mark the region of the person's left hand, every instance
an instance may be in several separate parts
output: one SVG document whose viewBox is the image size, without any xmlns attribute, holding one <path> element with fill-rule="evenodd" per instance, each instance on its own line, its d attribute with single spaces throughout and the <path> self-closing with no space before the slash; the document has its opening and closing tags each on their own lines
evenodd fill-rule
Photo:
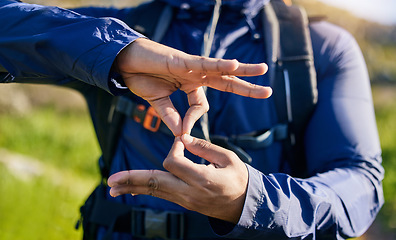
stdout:
<svg viewBox="0 0 396 240">
<path fill-rule="evenodd" d="M 119 172 L 112 175 L 108 180 L 108 184 L 111 188 L 110 193 L 113 197 L 123 194 L 139 195 L 138 194 L 150 195 L 171 201 L 180 205 L 187 209 L 199 212 L 205 215 L 234 223 L 237 223 L 241 215 L 246 195 L 248 180 L 248 172 L 244 163 L 231 151 L 215 145 L 201 139 L 191 137 L 190 135 L 185 134 L 180 137 L 176 137 L 173 146 L 163 164 L 169 172 L 158 170 L 132 170 Z M 210 162 L 210 165 L 197 164 L 188 159 L 184 155 L 185 148 L 192 153 L 201 157 Z"/>
<path fill-rule="evenodd" d="M 228 60 L 202 57 L 191 55 L 144 38 L 141 38 L 136 40 L 121 51 L 118 55 L 114 63 L 114 70 L 121 74 L 126 85 L 133 93 L 147 101 L 156 111 L 164 122 L 175 136 L 180 136 L 185 133 L 190 133 L 195 122 L 210 108 L 202 86 L 206 86 L 212 88 L 222 91 L 231 92 L 243 96 L 261 99 L 268 98 L 272 92 L 272 88 L 252 84 L 237 77 L 240 76 L 258 76 L 264 74 L 268 68 L 265 63 L 257 64 L 247 64 L 241 63 L 236 60 Z M 179 89 L 186 93 L 190 107 L 185 114 L 183 121 L 170 99 L 170 95 Z"/>
</svg>

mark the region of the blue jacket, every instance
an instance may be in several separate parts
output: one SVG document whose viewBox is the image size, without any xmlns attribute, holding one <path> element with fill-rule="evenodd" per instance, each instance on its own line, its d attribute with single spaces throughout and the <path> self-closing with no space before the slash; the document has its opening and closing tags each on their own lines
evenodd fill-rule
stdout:
<svg viewBox="0 0 396 240">
<path fill-rule="evenodd" d="M 228 238 L 251 239 L 282 239 L 286 238 L 307 239 L 342 239 L 363 234 L 371 224 L 383 203 L 382 181 L 384 173 L 381 163 L 381 152 L 374 114 L 368 74 L 360 49 L 351 35 L 341 28 L 323 21 L 310 24 L 318 86 L 318 104 L 306 130 L 305 145 L 309 177 L 304 179 L 296 178 L 280 167 L 283 160 L 281 156 L 282 145 L 276 142 L 266 149 L 247 150 L 253 160 L 249 168 L 249 181 L 246 201 L 238 224 L 224 234 Z M 0 4 L 0 15 L 2 20 L 0 26 L 0 63 L 10 74 L 2 82 L 39 83 L 69 86 L 83 92 L 93 117 L 96 110 L 96 92 L 104 90 L 117 95 L 126 92 L 111 80 L 110 69 L 114 59 L 121 49 L 141 36 L 121 21 L 132 9 L 83 8 L 72 11 L 59 8 L 25 4 L 10 0 L 2 0 Z M 267 61 L 263 41 L 265 35 L 257 12 L 267 2 L 256 0 L 224 1 L 211 54 L 212 57 L 236 59 L 242 62 L 257 63 Z M 271 128 L 277 121 L 273 100 L 252 99 L 209 89 L 207 95 L 210 106 L 209 121 L 211 134 L 230 136 Z M 127 169 L 163 169 L 162 163 L 174 140 L 167 135 L 148 131 L 131 119 L 126 119 L 111 169 L 112 173 Z M 166 0 L 174 6 L 180 8 L 162 42 L 167 45 L 192 54 L 200 54 L 203 33 L 210 19 L 212 10 L 211 1 L 185 0 Z M 156 209 L 186 210 L 175 204 L 149 196 L 128 196 L 111 199 L 137 206 L 143 205 Z M 171 97 L 179 113 L 184 113 L 188 107 L 185 95 L 176 91 Z M 250 82 L 262 85 L 269 85 L 268 75 L 246 78 Z M 216 232 L 221 228 L 221 222 L 213 221 L 212 226 Z M 196 157 L 188 156 L 198 161 Z"/>
</svg>

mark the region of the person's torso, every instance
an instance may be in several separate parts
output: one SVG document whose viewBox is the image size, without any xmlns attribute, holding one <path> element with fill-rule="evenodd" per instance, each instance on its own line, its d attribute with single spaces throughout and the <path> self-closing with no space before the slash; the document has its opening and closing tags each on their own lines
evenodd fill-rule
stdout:
<svg viewBox="0 0 396 240">
<path fill-rule="evenodd" d="M 208 88 L 207 95 L 210 107 L 208 114 L 210 134 L 228 137 L 267 130 L 276 124 L 277 119 L 273 99 L 256 99 L 245 97 Z M 210 57 L 234 59 L 244 63 L 257 63 L 266 62 L 266 57 L 263 32 L 260 16 L 255 17 L 249 24 L 243 12 L 225 9 L 220 15 Z M 173 142 L 173 138 L 160 132 L 151 132 L 145 129 L 131 118 L 128 118 L 125 123 L 111 170 L 112 173 L 128 169 L 163 169 L 162 164 L 170 149 Z M 181 10 L 176 12 L 169 29 L 163 39 L 162 43 L 190 54 L 200 55 L 203 42 L 203 36 L 211 17 L 211 12 L 197 12 Z M 274 142 L 270 147 L 258 149 L 243 148 L 252 158 L 251 165 L 264 173 L 280 172 L 281 146 L 280 142 Z M 133 204 L 149 206 L 156 208 L 179 207 L 172 204 L 164 203 L 159 199 L 148 196 L 138 196 L 132 197 L 128 196 L 123 200 Z M 171 97 L 173 103 L 183 117 L 189 106 L 185 92 L 177 91 Z M 255 84 L 269 86 L 269 80 L 268 75 L 254 77 L 243 77 L 243 79 Z M 186 156 L 197 162 L 201 162 L 200 158 L 186 152 Z M 194 127 L 200 130 L 199 120 Z"/>
</svg>

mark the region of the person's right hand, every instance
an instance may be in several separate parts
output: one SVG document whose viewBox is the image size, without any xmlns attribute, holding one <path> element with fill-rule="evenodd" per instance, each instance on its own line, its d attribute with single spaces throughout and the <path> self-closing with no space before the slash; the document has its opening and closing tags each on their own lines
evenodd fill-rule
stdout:
<svg viewBox="0 0 396 240">
<path fill-rule="evenodd" d="M 180 137 L 176 137 L 173 145 L 168 155 L 162 164 L 169 172 L 158 170 L 133 170 L 117 172 L 109 177 L 108 184 L 111 188 L 110 192 L 111 196 L 115 197 L 122 194 L 143 195 L 149 195 L 161 198 L 175 203 L 187 209 L 199 212 L 205 215 L 216 218 L 236 224 L 240 218 L 243 208 L 247 191 L 248 183 L 248 171 L 246 166 L 238 157 L 234 152 L 213 144 L 202 139 L 195 138 L 189 135 L 185 134 Z M 206 165 L 194 163 L 183 154 L 185 149 L 192 153 L 205 159 L 211 164 Z"/>
<path fill-rule="evenodd" d="M 144 38 L 139 38 L 122 50 L 117 57 L 114 64 L 115 69 L 121 74 L 128 88 L 135 94 L 148 101 L 154 108 L 175 136 L 179 136 L 190 132 L 194 124 L 203 114 L 209 110 L 209 106 L 205 95 L 202 86 L 207 86 L 219 90 L 229 92 L 248 97 L 259 98 L 268 98 L 272 92 L 271 88 L 255 85 L 240 79 L 235 76 L 255 76 L 264 74 L 268 68 L 266 64 L 246 64 L 240 63 L 236 60 L 227 60 L 201 57 L 190 55 Z M 185 115 L 183 121 L 171 101 L 169 96 L 178 89 L 184 91 L 187 95 L 190 107 Z"/>
</svg>

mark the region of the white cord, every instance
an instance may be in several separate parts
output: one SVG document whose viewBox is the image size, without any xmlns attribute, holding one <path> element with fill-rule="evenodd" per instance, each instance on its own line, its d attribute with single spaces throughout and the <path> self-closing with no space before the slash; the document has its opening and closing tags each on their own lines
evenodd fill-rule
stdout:
<svg viewBox="0 0 396 240">
<path fill-rule="evenodd" d="M 221 0 L 216 0 L 216 4 L 215 4 L 212 16 L 212 18 L 205 32 L 204 37 L 204 41 L 201 52 L 201 55 L 205 57 L 209 57 L 211 50 L 213 42 L 214 36 L 218 21 L 220 13 Z"/>
<path fill-rule="evenodd" d="M 203 41 L 204 40 L 201 51 L 201 56 L 208 57 L 210 56 L 211 50 L 213 43 L 215 32 L 220 14 L 221 0 L 216 0 L 216 3 L 214 7 L 212 18 L 205 32 Z M 209 141 L 210 143 L 209 129 L 209 125 L 208 114 L 206 113 L 201 117 L 200 122 L 201 126 L 205 140 Z M 203 89 L 206 96 L 207 91 L 207 87 L 203 85 Z"/>
<path fill-rule="evenodd" d="M 293 120 L 292 107 L 291 99 L 290 82 L 289 74 L 287 69 L 285 69 L 284 72 L 285 87 L 286 97 L 287 115 L 288 121 L 290 124 Z M 295 143 L 295 136 L 293 132 L 290 136 L 292 145 L 296 144 Z"/>
</svg>

